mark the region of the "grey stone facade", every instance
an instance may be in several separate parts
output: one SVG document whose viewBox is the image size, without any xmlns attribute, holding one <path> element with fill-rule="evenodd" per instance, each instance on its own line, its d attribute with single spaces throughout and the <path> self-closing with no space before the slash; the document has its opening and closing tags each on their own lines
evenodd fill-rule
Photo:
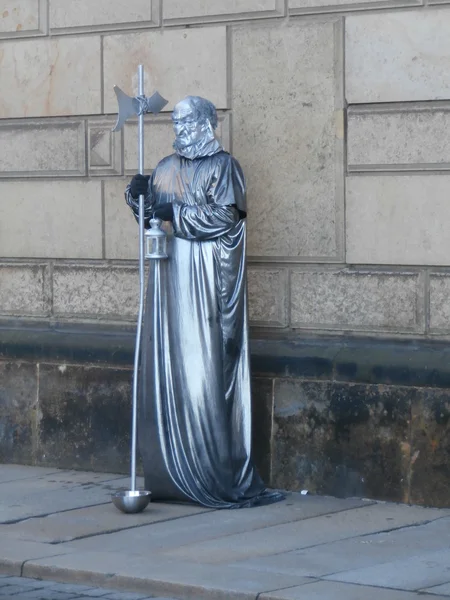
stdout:
<svg viewBox="0 0 450 600">
<path fill-rule="evenodd" d="M 37 349 L 41 347 L 36 331 L 132 328 L 137 308 L 137 227 L 123 200 L 123 188 L 137 167 L 136 123 L 130 122 L 121 134 L 111 134 L 117 108 L 113 84 L 136 93 L 136 66 L 145 64 L 147 92 L 157 88 L 169 101 L 168 110 L 187 93 L 210 97 L 220 112 L 219 136 L 241 163 L 249 181 L 248 256 L 251 325 L 257 340 L 320 340 L 329 335 L 335 345 L 342 339 L 395 340 L 399 343 L 443 344 L 450 334 L 450 249 L 448 232 L 450 179 L 449 110 L 450 4 L 444 1 L 394 0 L 211 0 L 207 3 L 193 0 L 95 0 L 0 0 L 0 141 L 0 319 L 4 352 L 0 357 L 0 368 L 4 370 L 0 446 L 5 449 L 15 434 L 25 441 L 21 450 L 0 451 L 0 460 L 37 461 L 38 457 L 33 419 L 62 396 L 56 357 L 48 373 L 37 353 L 30 363 L 16 351 L 12 365 L 7 343 L 12 331 L 29 329 Z M 302 434 L 280 408 L 288 397 L 322 414 L 334 397 L 373 399 L 374 389 L 360 388 L 356 396 L 329 383 L 303 383 L 307 373 L 298 371 L 301 381 L 287 384 L 272 378 L 269 367 L 255 371 L 255 402 L 266 408 L 256 414 L 256 423 L 275 423 L 272 430 L 259 427 L 261 464 L 273 483 L 293 488 L 309 485 L 318 490 L 330 490 L 330 471 L 308 467 L 317 479 L 306 476 Z M 414 387 L 397 380 L 392 391 L 377 390 L 381 405 L 398 384 L 399 422 L 385 434 L 397 443 L 416 434 L 405 421 L 424 417 L 430 442 L 419 450 L 403 444 L 392 477 L 412 482 L 407 465 L 450 455 L 448 436 L 430 434 L 440 424 L 430 407 L 445 401 L 445 392 L 430 392 L 413 401 Z M 146 120 L 146 170 L 172 149 L 169 111 Z M 403 483 L 387 494 L 384 482 L 363 489 L 374 496 L 450 505 L 450 474 L 446 470 L 438 499 L 407 492 Z M 83 380 L 89 388 L 92 367 L 87 349 L 83 358 L 68 362 L 81 391 Z M 73 444 L 91 448 L 90 465 L 99 465 L 103 449 L 86 443 L 93 416 Z M 103 402 L 96 385 L 79 402 Z M 377 407 L 369 411 L 375 428 L 383 430 Z M 46 383 L 38 396 L 32 389 L 46 372 Z M 124 464 L 116 445 L 109 456 Z M 267 385 L 274 408 L 267 409 Z M 363 424 L 350 435 L 364 436 Z M 375 380 L 354 385 L 385 385 Z M 72 465 L 88 465 L 74 456 Z M 314 442 L 319 454 L 326 451 Z"/>
</svg>

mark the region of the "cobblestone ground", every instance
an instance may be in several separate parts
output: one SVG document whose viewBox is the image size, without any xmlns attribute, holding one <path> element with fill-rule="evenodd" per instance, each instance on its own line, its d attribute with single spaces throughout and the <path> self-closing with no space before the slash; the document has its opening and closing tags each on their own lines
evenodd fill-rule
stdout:
<svg viewBox="0 0 450 600">
<path fill-rule="evenodd" d="M 103 588 L 99 588 L 83 585 L 68 584 L 18 577 L 0 576 L 0 600 L 5 600 L 10 598 L 14 600 L 92 600 L 96 598 L 103 600 L 175 600 L 177 599 L 159 598 L 140 593 L 121 592 Z"/>
</svg>

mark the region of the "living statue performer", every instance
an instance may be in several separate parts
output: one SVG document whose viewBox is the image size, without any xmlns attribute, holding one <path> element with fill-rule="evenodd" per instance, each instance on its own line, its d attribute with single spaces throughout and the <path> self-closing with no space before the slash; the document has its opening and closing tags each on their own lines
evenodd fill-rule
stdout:
<svg viewBox="0 0 450 600">
<path fill-rule="evenodd" d="M 172 117 L 175 136 L 174 153 L 161 161 L 150 176 L 135 175 L 125 191 L 126 202 L 138 218 L 140 193 L 145 196 L 145 227 L 152 216 L 172 224 L 173 234 L 169 238 L 169 260 L 160 261 L 156 276 L 150 276 L 146 299 L 139 378 L 139 411 L 138 436 L 145 477 L 145 485 L 155 500 L 193 501 L 210 508 L 238 508 L 270 503 L 283 499 L 282 493 L 267 490 L 254 467 L 251 458 L 251 403 L 245 253 L 246 224 L 245 181 L 239 163 L 225 151 L 214 135 L 218 120 L 215 106 L 204 98 L 189 96 L 176 105 Z"/>
</svg>

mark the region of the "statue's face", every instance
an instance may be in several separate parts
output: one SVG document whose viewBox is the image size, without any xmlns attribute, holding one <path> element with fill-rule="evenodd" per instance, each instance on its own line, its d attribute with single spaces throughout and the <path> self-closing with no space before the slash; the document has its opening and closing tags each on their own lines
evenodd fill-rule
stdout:
<svg viewBox="0 0 450 600">
<path fill-rule="evenodd" d="M 207 134 L 207 124 L 197 119 L 196 117 L 194 108 L 188 100 L 183 100 L 176 105 L 172 114 L 173 127 L 176 137 L 176 141 L 179 148 L 185 148 L 194 144 L 201 140 Z"/>
</svg>

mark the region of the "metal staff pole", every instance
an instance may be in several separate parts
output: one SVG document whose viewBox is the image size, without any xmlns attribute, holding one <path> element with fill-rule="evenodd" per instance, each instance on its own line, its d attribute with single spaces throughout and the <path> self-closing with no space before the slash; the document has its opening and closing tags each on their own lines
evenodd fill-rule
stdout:
<svg viewBox="0 0 450 600">
<path fill-rule="evenodd" d="M 134 360 L 133 383 L 132 408 L 132 433 L 131 456 L 131 491 L 136 491 L 136 465 L 137 443 L 137 401 L 139 360 L 142 332 L 142 325 L 144 306 L 144 290 L 145 282 L 144 259 L 144 195 L 139 195 L 139 278 L 140 282 L 139 307 Z M 144 111 L 139 113 L 138 122 L 138 142 L 139 174 L 144 175 Z M 144 74 L 143 65 L 138 65 L 139 96 L 144 97 Z"/>
<path fill-rule="evenodd" d="M 137 513 L 145 509 L 151 498 L 151 492 L 146 490 L 136 490 L 137 423 L 137 408 L 138 376 L 144 306 L 145 284 L 144 250 L 145 236 L 144 219 L 145 199 L 144 195 L 139 195 L 139 279 L 140 283 L 139 304 L 134 361 L 132 396 L 131 462 L 130 490 L 115 492 L 111 497 L 114 504 L 121 511 L 127 513 Z M 144 175 L 144 116 L 146 112 L 158 113 L 168 102 L 156 92 L 148 99 L 144 94 L 144 72 L 143 65 L 138 65 L 138 74 L 139 95 L 135 98 L 131 98 L 116 86 L 114 88 L 119 104 L 119 112 L 117 122 L 113 132 L 121 129 L 127 119 L 131 116 L 138 115 L 138 140 L 139 174 Z"/>
</svg>

